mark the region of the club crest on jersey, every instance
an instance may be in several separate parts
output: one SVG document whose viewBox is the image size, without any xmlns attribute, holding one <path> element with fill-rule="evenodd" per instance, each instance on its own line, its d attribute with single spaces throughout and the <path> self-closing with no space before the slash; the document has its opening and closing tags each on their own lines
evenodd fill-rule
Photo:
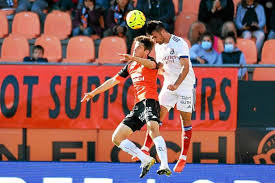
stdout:
<svg viewBox="0 0 275 183">
<path fill-rule="evenodd" d="M 175 52 L 173 48 L 171 48 L 170 55 L 176 54 L 175 53 Z"/>
</svg>

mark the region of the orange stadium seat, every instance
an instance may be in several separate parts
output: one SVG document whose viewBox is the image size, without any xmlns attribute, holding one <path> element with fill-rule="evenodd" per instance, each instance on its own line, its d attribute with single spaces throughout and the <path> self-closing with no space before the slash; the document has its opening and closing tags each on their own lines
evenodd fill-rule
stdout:
<svg viewBox="0 0 275 183">
<path fill-rule="evenodd" d="M 32 12 L 22 12 L 15 14 L 12 25 L 12 34 L 19 35 L 24 37 L 28 39 L 30 39 L 38 37 L 40 34 L 40 23 L 39 18 L 37 14 Z"/>
<path fill-rule="evenodd" d="M 271 40 L 269 40 L 265 41 L 264 45 L 262 49 L 262 53 L 261 60 L 260 64 L 275 64 L 275 39 Z"/>
<path fill-rule="evenodd" d="M 0 38 L 2 38 L 8 35 L 8 21 L 5 15 L 4 15 L 0 13 Z"/>
<path fill-rule="evenodd" d="M 179 0 L 173 0 L 174 7 L 175 13 L 175 15 L 178 15 L 179 11 Z"/>
<path fill-rule="evenodd" d="M 53 11 L 53 12 L 48 14 L 45 21 L 44 32 L 45 35 L 50 35 L 55 36 L 61 40 L 68 38 L 71 33 L 72 29 L 72 23 L 70 15 L 67 13 L 59 11 Z"/>
<path fill-rule="evenodd" d="M 275 81 L 275 68 L 255 68 L 253 75 L 253 80 L 258 81 Z"/>
<path fill-rule="evenodd" d="M 11 35 L 4 39 L 2 46 L 1 57 L 1 61 L 15 61 L 13 62 L 20 61 L 20 62 L 22 61 L 24 57 L 29 56 L 30 50 L 29 45 L 27 39 L 21 36 L 19 36 Z"/>
<path fill-rule="evenodd" d="M 73 63 L 87 63 L 95 60 L 95 48 L 93 39 L 89 37 L 85 36 L 75 36 L 70 39 L 67 46 L 67 51 L 66 58 L 62 61 L 66 62 Z"/>
<path fill-rule="evenodd" d="M 102 39 L 99 48 L 98 58 L 96 61 L 100 63 L 121 63 L 120 60 L 122 57 L 117 54 L 122 53 L 127 53 L 127 49 L 126 44 L 124 39 L 116 36 L 109 36 L 111 37 L 106 37 Z"/>
<path fill-rule="evenodd" d="M 248 64 L 256 64 L 257 60 L 257 50 L 255 42 L 251 40 L 243 39 L 239 38 L 238 40 L 237 38 L 237 45 L 236 45 L 243 53 L 245 57 L 247 65 Z"/>
<path fill-rule="evenodd" d="M 44 57 L 47 58 L 49 62 L 57 62 L 61 60 L 62 58 L 62 48 L 61 43 L 59 39 L 53 36 L 45 35 L 43 35 L 36 40 L 35 45 L 41 45 L 44 49 Z"/>
<path fill-rule="evenodd" d="M 174 33 L 176 36 L 183 37 L 187 37 L 189 28 L 192 23 L 197 20 L 197 14 L 189 13 L 185 13 L 183 10 L 183 12 L 178 15 L 180 16 L 177 16 L 175 23 L 175 29 Z"/>
<path fill-rule="evenodd" d="M 198 14 L 200 2 L 202 0 L 183 0 L 182 7 L 182 12 L 189 13 Z"/>
</svg>

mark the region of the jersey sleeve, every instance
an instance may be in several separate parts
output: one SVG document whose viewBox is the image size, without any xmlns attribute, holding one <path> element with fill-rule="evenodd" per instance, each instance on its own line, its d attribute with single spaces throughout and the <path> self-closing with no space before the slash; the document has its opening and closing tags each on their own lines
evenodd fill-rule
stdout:
<svg viewBox="0 0 275 183">
<path fill-rule="evenodd" d="M 123 66 L 125 67 L 121 69 L 118 73 L 116 79 L 120 81 L 128 77 L 129 76 L 128 67 L 129 64 L 125 65 L 127 66 Z"/>
<path fill-rule="evenodd" d="M 177 46 L 175 48 L 177 55 L 179 58 L 189 58 L 189 49 L 188 45 L 185 41 L 180 39 L 177 43 Z"/>
</svg>

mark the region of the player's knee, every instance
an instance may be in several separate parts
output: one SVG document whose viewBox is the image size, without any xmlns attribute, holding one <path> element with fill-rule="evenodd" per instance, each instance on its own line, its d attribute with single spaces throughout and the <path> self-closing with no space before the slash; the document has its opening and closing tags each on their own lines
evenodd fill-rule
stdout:
<svg viewBox="0 0 275 183">
<path fill-rule="evenodd" d="M 117 134 L 113 134 L 112 137 L 112 142 L 117 146 L 119 146 L 122 140 L 121 139 Z"/>
</svg>

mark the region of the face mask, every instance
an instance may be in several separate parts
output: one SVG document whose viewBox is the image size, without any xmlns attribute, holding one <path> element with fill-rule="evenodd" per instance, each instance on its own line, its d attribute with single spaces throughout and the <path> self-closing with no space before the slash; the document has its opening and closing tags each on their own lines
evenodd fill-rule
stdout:
<svg viewBox="0 0 275 183">
<path fill-rule="evenodd" d="M 204 50 L 208 50 L 212 47 L 212 43 L 208 41 L 202 41 L 201 45 Z"/>
<path fill-rule="evenodd" d="M 224 48 L 224 52 L 230 53 L 234 51 L 234 45 L 232 44 L 225 44 Z"/>
</svg>

